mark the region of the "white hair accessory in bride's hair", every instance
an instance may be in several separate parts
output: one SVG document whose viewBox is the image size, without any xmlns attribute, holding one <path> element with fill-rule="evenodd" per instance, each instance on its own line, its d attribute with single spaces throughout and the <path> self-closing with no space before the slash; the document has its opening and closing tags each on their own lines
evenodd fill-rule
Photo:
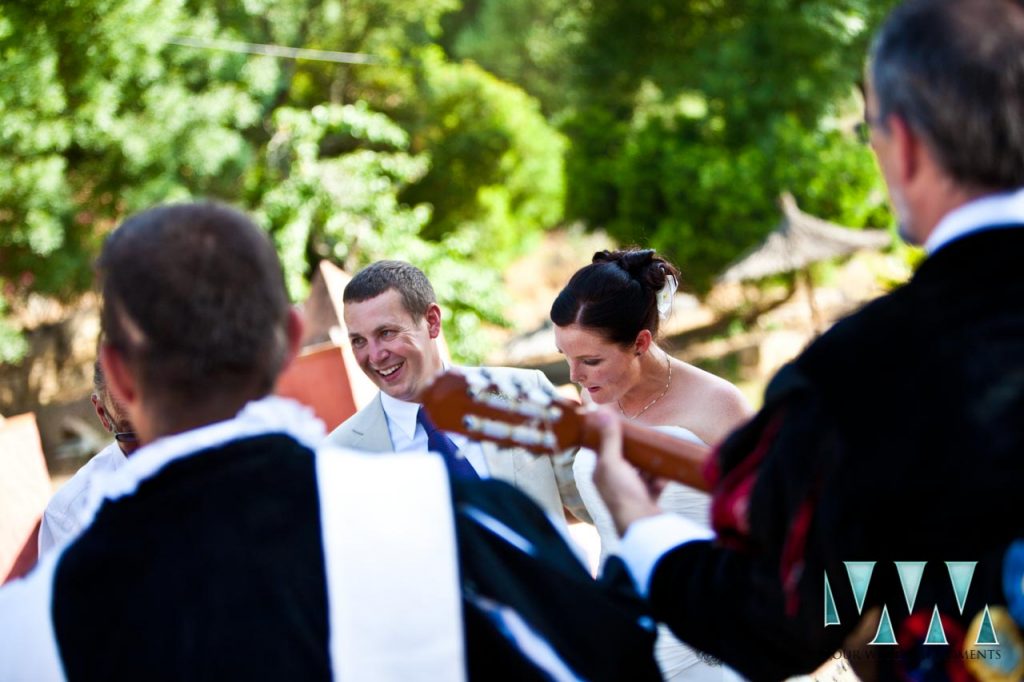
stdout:
<svg viewBox="0 0 1024 682">
<path fill-rule="evenodd" d="M 668 274 L 664 286 L 657 292 L 656 297 L 657 307 L 660 319 L 665 320 L 670 316 L 675 293 L 678 287 L 678 283 L 674 275 Z"/>
</svg>

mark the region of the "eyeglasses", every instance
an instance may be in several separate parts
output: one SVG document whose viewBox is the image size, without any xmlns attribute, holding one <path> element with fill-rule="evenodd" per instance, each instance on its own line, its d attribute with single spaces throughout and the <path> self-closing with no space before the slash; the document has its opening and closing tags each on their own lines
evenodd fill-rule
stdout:
<svg viewBox="0 0 1024 682">
<path fill-rule="evenodd" d="M 124 454 L 129 455 L 139 448 L 140 444 L 136 432 L 132 431 L 120 432 L 116 432 L 112 433 L 115 440 Z"/>
</svg>

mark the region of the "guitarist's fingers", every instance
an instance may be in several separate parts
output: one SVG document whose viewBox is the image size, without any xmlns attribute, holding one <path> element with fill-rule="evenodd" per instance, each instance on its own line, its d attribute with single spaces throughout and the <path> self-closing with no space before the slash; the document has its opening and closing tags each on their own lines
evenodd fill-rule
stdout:
<svg viewBox="0 0 1024 682">
<path fill-rule="evenodd" d="M 669 480 L 656 476 L 656 475 L 639 470 L 642 479 L 646 485 L 650 494 L 653 499 L 659 499 Z"/>
<path fill-rule="evenodd" d="M 635 520 L 660 513 L 656 498 L 638 472 L 623 456 L 621 425 L 617 416 L 607 408 L 602 408 L 586 416 L 592 426 L 600 432 L 601 444 L 593 479 L 612 516 L 620 536 Z"/>
<path fill-rule="evenodd" d="M 601 458 L 610 458 L 623 461 L 622 448 L 622 432 L 621 423 L 615 414 L 608 407 L 600 406 L 588 415 L 598 430 L 601 436 L 601 447 L 600 454 Z"/>
<path fill-rule="evenodd" d="M 594 414 L 599 421 L 599 428 L 602 436 L 601 447 L 601 457 L 616 460 L 614 465 L 619 466 L 619 461 L 624 465 L 634 469 L 653 500 L 658 498 L 668 482 L 664 479 L 635 467 L 623 456 L 623 440 L 622 421 L 610 408 L 602 407 Z"/>
</svg>

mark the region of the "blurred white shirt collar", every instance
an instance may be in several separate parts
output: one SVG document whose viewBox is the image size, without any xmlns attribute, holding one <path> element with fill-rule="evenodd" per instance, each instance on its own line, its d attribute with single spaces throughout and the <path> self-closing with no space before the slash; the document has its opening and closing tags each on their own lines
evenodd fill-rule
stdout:
<svg viewBox="0 0 1024 682">
<path fill-rule="evenodd" d="M 930 255 L 947 244 L 959 238 L 978 231 L 997 228 L 1024 225 L 1024 187 L 1013 191 L 986 196 L 968 203 L 947 214 L 939 223 L 924 244 L 925 251 Z"/>
</svg>

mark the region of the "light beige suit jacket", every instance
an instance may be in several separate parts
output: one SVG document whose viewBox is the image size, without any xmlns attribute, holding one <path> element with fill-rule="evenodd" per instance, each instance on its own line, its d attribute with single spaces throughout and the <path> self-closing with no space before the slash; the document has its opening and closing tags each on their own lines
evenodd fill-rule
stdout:
<svg viewBox="0 0 1024 682">
<path fill-rule="evenodd" d="M 556 518 L 563 519 L 563 506 L 581 520 L 590 522 L 590 518 L 577 490 L 573 473 L 574 450 L 552 456 L 534 455 L 520 448 L 500 448 L 490 442 L 482 442 L 481 446 L 491 477 L 505 480 L 529 495 L 544 509 Z M 394 448 L 379 393 L 371 402 L 329 434 L 326 442 L 338 446 L 372 452 L 393 452 Z M 498 367 L 486 367 L 488 372 L 505 380 L 516 379 L 528 388 L 552 385 L 540 371 Z M 459 368 L 468 372 L 477 371 L 481 368 Z"/>
</svg>

